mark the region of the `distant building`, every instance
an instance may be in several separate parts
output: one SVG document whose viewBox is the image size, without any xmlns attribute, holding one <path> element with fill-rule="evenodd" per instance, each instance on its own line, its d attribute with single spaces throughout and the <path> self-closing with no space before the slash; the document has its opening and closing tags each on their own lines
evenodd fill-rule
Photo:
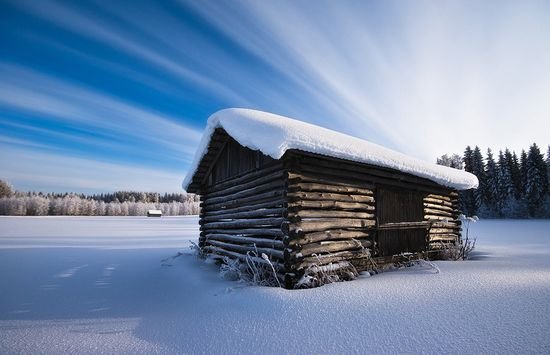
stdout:
<svg viewBox="0 0 550 355">
<path fill-rule="evenodd" d="M 199 245 L 204 252 L 214 257 L 247 260 L 251 254 L 266 254 L 277 271 L 279 278 L 286 288 L 299 287 L 299 281 L 313 268 L 328 273 L 343 268 L 359 271 L 398 261 L 403 257 L 427 257 L 450 245 L 460 242 L 461 226 L 457 204 L 457 191 L 477 187 L 478 181 L 475 176 L 464 171 L 429 163 L 351 136 L 281 116 L 245 109 L 227 109 L 211 116 L 190 171 L 183 184 L 184 190 L 201 195 L 200 230 Z"/>
<path fill-rule="evenodd" d="M 147 217 L 161 217 L 162 215 L 162 211 L 160 210 L 156 210 L 152 209 L 147 211 Z"/>
</svg>

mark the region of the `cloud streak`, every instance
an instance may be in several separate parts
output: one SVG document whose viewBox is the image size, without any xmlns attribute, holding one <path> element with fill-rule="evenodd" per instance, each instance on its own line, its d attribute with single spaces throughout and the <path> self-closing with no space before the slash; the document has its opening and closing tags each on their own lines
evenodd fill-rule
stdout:
<svg viewBox="0 0 550 355">
<path fill-rule="evenodd" d="M 200 131 L 181 124 L 176 118 L 157 113 L 123 101 L 93 90 L 41 74 L 12 64 L 0 63 L 0 71 L 4 73 L 3 80 L 0 84 L 0 106 L 9 107 L 40 115 L 43 119 L 47 116 L 57 120 L 65 121 L 76 126 L 104 132 L 108 137 L 114 140 L 124 137 L 131 137 L 137 141 L 153 144 L 160 145 L 181 155 L 193 153 L 194 147 L 201 135 Z"/>
<path fill-rule="evenodd" d="M 189 2 L 202 16 L 243 46 L 288 75 L 299 78 L 305 88 L 309 88 L 332 115 L 333 120 L 362 137 L 429 159 L 446 151 L 460 152 L 466 143 L 519 149 L 534 141 L 545 143 L 548 121 L 544 119 L 550 108 L 548 97 L 550 86 L 550 42 L 544 39 L 550 37 L 549 8 L 544 2 L 439 2 L 385 2 L 383 10 L 372 3 L 342 2 L 324 2 L 312 8 L 307 2 L 295 1 L 262 2 L 240 1 L 230 3 L 210 2 L 206 5 Z M 330 125 L 331 114 L 324 116 Z"/>
<path fill-rule="evenodd" d="M 34 190 L 38 184 L 41 191 L 60 192 L 75 191 L 79 192 L 96 193 L 125 190 L 163 192 L 181 192 L 181 180 L 183 172 L 160 170 L 155 170 L 148 166 L 109 163 L 91 159 L 69 157 L 63 154 L 48 153 L 22 148 L 15 148 L 11 145 L 5 146 L 0 141 L 0 147 L 4 153 L 0 156 L 0 163 L 3 168 L 3 177 L 11 181 L 17 181 L 16 188 L 24 190 Z"/>
</svg>

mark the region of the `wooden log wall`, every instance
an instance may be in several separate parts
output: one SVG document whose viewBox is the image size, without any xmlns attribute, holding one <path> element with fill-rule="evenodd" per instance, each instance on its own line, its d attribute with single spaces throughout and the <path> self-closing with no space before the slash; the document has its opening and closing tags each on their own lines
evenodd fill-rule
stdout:
<svg viewBox="0 0 550 355">
<path fill-rule="evenodd" d="M 337 167 L 329 168 L 313 157 L 295 156 L 290 154 L 284 163 L 288 171 L 288 185 L 286 199 L 288 206 L 289 235 L 285 240 L 285 251 L 286 283 L 291 285 L 297 281 L 308 267 L 320 266 L 341 261 L 349 261 L 360 269 L 365 269 L 366 261 L 370 257 L 374 244 L 375 235 L 374 230 L 376 223 L 374 185 L 363 177 L 350 177 L 345 172 L 339 171 Z"/>
<path fill-rule="evenodd" d="M 206 187 L 201 197 L 200 230 L 199 246 L 207 253 L 217 257 L 225 256 L 234 259 L 246 260 L 247 256 L 258 262 L 265 263 L 261 256 L 263 252 L 269 257 L 282 282 L 284 275 L 284 246 L 283 239 L 288 233 L 288 226 L 285 197 L 286 191 L 286 175 L 280 162 L 274 162 L 273 164 L 236 176 Z"/>
<path fill-rule="evenodd" d="M 459 214 L 458 207 L 458 193 L 453 191 L 445 194 L 426 194 L 423 199 L 424 211 L 424 219 L 432 224 L 428 232 L 428 241 L 430 250 L 438 250 L 444 248 L 450 244 L 453 245 L 460 242 L 461 238 L 461 222 L 458 218 Z"/>
<path fill-rule="evenodd" d="M 436 250 L 446 243 L 456 243 L 460 238 L 461 225 L 458 220 L 457 194 L 430 181 L 405 174 L 312 155 L 307 153 L 290 151 L 280 160 L 271 162 L 248 172 L 219 181 L 201 184 L 200 246 L 205 252 L 219 258 L 224 257 L 245 261 L 248 256 L 268 255 L 280 278 L 287 288 L 292 288 L 308 267 L 321 266 L 342 261 L 350 261 L 359 271 L 375 267 L 374 262 L 394 260 L 394 256 L 378 257 L 377 233 L 376 188 L 381 185 L 421 191 L 424 222 L 429 222 L 431 227 L 427 237 L 430 249 Z M 259 262 L 266 262 L 259 258 L 255 258 Z"/>
</svg>

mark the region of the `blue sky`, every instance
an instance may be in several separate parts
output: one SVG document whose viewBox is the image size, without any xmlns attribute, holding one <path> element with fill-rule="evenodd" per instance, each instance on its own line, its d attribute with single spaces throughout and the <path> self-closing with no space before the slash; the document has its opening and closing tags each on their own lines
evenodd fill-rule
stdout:
<svg viewBox="0 0 550 355">
<path fill-rule="evenodd" d="M 222 108 L 245 107 L 278 113 L 348 133 L 429 161 L 445 153 L 461 153 L 466 145 L 519 150 L 535 142 L 544 148 L 550 141 L 550 1 L 137 1 L 0 1 L 0 176 L 21 190 L 102 192 L 116 190 L 181 191 L 180 183 L 186 173 L 209 115 Z"/>
</svg>

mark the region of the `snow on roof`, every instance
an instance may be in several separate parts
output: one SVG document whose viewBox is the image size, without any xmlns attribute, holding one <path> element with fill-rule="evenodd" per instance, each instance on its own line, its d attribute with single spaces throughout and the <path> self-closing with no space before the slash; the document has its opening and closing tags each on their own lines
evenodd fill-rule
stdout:
<svg viewBox="0 0 550 355">
<path fill-rule="evenodd" d="M 327 156 L 394 169 L 433 181 L 441 185 L 460 190 L 478 187 L 478 180 L 476 176 L 468 172 L 423 161 L 355 137 L 314 125 L 279 115 L 255 110 L 238 108 L 220 110 L 209 117 L 206 128 L 189 171 L 182 184 L 183 188 L 187 190 L 198 167 L 202 158 L 207 152 L 210 139 L 216 128 L 222 128 L 240 144 L 253 150 L 259 150 L 264 154 L 279 160 L 289 148 Z"/>
</svg>

